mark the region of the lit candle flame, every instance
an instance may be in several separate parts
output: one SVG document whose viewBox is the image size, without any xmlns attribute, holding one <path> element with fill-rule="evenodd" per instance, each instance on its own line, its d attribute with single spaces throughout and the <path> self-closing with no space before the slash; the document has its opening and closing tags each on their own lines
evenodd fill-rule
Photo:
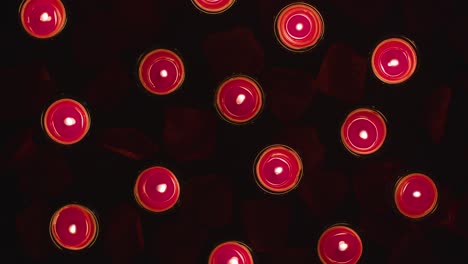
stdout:
<svg viewBox="0 0 468 264">
<path fill-rule="evenodd" d="M 76 227 L 76 226 L 75 224 L 71 224 L 68 229 L 69 233 L 72 234 L 76 234 L 76 230 L 77 232 Z"/>
<path fill-rule="evenodd" d="M 160 184 L 156 186 L 157 191 L 161 193 L 164 193 L 166 191 L 167 187 L 167 185 L 165 184 Z"/>
<path fill-rule="evenodd" d="M 368 138 L 368 134 L 367 131 L 363 130 L 361 132 L 360 130 L 359 136 L 360 138 L 365 140 L 366 139 Z"/>
<path fill-rule="evenodd" d="M 296 30 L 301 31 L 303 28 L 303 24 L 301 23 L 297 23 L 296 26 Z"/>
<path fill-rule="evenodd" d="M 338 249 L 339 247 L 339 250 L 343 252 L 343 251 L 347 250 L 348 246 L 348 244 L 346 242 L 342 241 L 340 241 L 339 244 Z"/>
<path fill-rule="evenodd" d="M 394 67 L 399 65 L 399 61 L 397 59 L 393 59 L 389 61 L 387 65 L 390 67 Z"/>
<path fill-rule="evenodd" d="M 239 259 L 237 257 L 234 257 L 230 258 L 227 264 L 239 264 Z"/>
<path fill-rule="evenodd" d="M 277 167 L 274 169 L 274 173 L 277 175 L 281 174 L 283 172 L 283 168 L 281 167 Z"/>
<path fill-rule="evenodd" d="M 164 78 L 168 76 L 168 74 L 167 70 L 161 70 L 160 72 L 160 76 Z"/>
<path fill-rule="evenodd" d="M 64 124 L 67 126 L 72 126 L 76 124 L 76 120 L 72 117 L 68 117 L 64 119 Z"/>
<path fill-rule="evenodd" d="M 45 13 L 42 13 L 40 17 L 40 21 L 44 22 L 48 22 L 51 21 L 52 17 L 50 16 L 49 15 L 47 12 L 43 12 Z"/>
<path fill-rule="evenodd" d="M 417 191 L 414 191 L 413 193 L 413 197 L 418 198 L 421 196 L 421 192 Z"/>
<path fill-rule="evenodd" d="M 243 103 L 245 101 L 246 97 L 244 94 L 239 94 L 236 99 L 236 103 L 239 105 Z"/>
</svg>

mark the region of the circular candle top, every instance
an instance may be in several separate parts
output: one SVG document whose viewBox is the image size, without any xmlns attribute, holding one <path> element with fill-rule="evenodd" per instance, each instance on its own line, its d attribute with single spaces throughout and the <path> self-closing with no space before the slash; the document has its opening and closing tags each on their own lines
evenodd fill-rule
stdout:
<svg viewBox="0 0 468 264">
<path fill-rule="evenodd" d="M 426 175 L 417 173 L 413 173 L 401 178 L 397 183 L 395 187 L 394 197 L 396 206 L 400 213 L 410 218 L 418 219 L 426 216 L 435 210 L 438 199 L 438 192 L 435 183 Z"/>
<path fill-rule="evenodd" d="M 295 188 L 298 184 L 302 176 L 303 167 L 301 159 L 297 153 L 292 149 L 283 145 L 272 145 L 261 151 L 257 158 L 255 165 L 255 173 L 257 182 L 261 188 L 268 192 L 275 193 L 285 193 Z"/>
<path fill-rule="evenodd" d="M 140 81 L 144 88 L 152 94 L 161 95 L 165 95 L 173 92 L 181 86 L 185 78 L 185 71 L 182 59 L 174 52 L 166 49 L 157 49 L 150 52 L 143 57 L 140 62 L 138 72 Z"/>
<path fill-rule="evenodd" d="M 344 226 L 333 226 L 326 230 L 321 236 L 319 240 L 317 249 L 320 260 L 325 264 L 337 263 L 350 264 L 354 264 L 358 262 L 362 254 L 363 248 L 362 242 L 359 236 L 355 231 L 348 227 Z"/>
<path fill-rule="evenodd" d="M 384 142 L 387 134 L 386 123 L 382 115 L 377 111 L 365 108 L 361 108 L 353 111 L 346 118 L 341 128 L 341 139 L 345 147 L 352 153 L 358 155 L 366 155 L 371 154 L 380 149 Z"/>
<path fill-rule="evenodd" d="M 178 201 L 180 194 L 180 188 L 179 183 L 175 175 L 169 170 L 163 167 L 156 166 L 144 170 L 137 178 L 134 188 L 134 192 L 135 198 L 138 204 L 149 211 L 159 213 L 171 209 Z"/>
<path fill-rule="evenodd" d="M 63 4 L 60 0 L 25 0 L 21 6 L 20 15 L 20 19 L 23 27 L 29 35 L 40 39 L 50 38 L 61 32 L 65 26 L 67 20 L 65 8 Z"/>
<path fill-rule="evenodd" d="M 218 14 L 223 12 L 229 9 L 235 2 L 235 0 L 192 0 L 192 2 L 195 6 L 196 7 L 203 12 L 211 14 Z"/>
<path fill-rule="evenodd" d="M 58 247 L 70 250 L 81 250 L 90 246 L 96 240 L 98 232 L 98 222 L 96 217 L 91 210 L 81 205 L 75 204 L 70 204 L 61 208 L 55 212 L 51 219 L 50 226 L 50 233 L 53 241 Z"/>
<path fill-rule="evenodd" d="M 255 118 L 262 109 L 263 101 L 263 93 L 258 83 L 251 78 L 246 76 L 237 76 L 229 79 L 222 83 L 219 87 L 216 94 L 216 107 L 220 115 L 227 121 L 233 123 L 245 123 Z"/>
<path fill-rule="evenodd" d="M 208 264 L 253 264 L 254 261 L 249 248 L 241 242 L 233 241 L 228 241 L 230 242 L 225 242 L 219 245 L 214 249 L 212 251 L 209 257 Z"/>
<path fill-rule="evenodd" d="M 275 30 L 278 40 L 284 47 L 293 51 L 304 51 L 316 45 L 323 36 L 324 32 L 324 22 L 322 16 L 315 7 L 305 3 L 293 3 L 283 8 L 278 15 L 275 22 Z"/>
<path fill-rule="evenodd" d="M 383 41 L 377 45 L 372 54 L 371 65 L 375 76 L 385 83 L 390 84 L 396 84 L 401 83 L 409 79 L 415 71 L 417 64 L 417 54 L 413 44 L 411 42 L 401 38 L 391 38 Z"/>
<path fill-rule="evenodd" d="M 43 116 L 43 127 L 48 136 L 57 143 L 68 145 L 76 143 L 83 139 L 89 130 L 90 126 L 90 117 L 88 112 L 84 106 L 75 100 L 66 98 L 57 100 L 48 107 Z"/>
</svg>

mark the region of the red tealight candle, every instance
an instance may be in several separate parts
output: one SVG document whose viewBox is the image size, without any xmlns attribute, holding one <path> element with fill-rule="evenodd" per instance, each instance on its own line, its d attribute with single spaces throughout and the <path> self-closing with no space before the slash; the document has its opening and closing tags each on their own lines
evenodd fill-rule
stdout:
<svg viewBox="0 0 468 264">
<path fill-rule="evenodd" d="M 61 144 L 68 145 L 76 143 L 84 138 L 89 130 L 91 121 L 89 113 L 83 105 L 77 101 L 67 98 L 63 99 L 60 99 L 51 104 L 46 110 L 42 121 L 43 127 L 47 135 L 54 141 Z"/>
<path fill-rule="evenodd" d="M 137 178 L 134 188 L 134 196 L 139 205 L 149 211 L 157 213 L 166 211 L 172 208 L 178 201 L 180 194 L 180 188 L 179 183 L 176 177 L 169 169 L 158 166 L 145 169 Z"/>
<path fill-rule="evenodd" d="M 386 122 L 383 116 L 378 111 L 365 108 L 361 108 L 353 111 L 347 116 L 341 128 L 341 139 L 345 147 L 352 153 L 356 155 L 366 155 L 374 153 L 380 149 L 386 138 L 387 133 Z"/>
<path fill-rule="evenodd" d="M 435 183 L 426 175 L 418 173 L 413 173 L 402 178 L 396 183 L 394 194 L 394 198 L 396 206 L 400 213 L 407 217 L 414 219 L 419 219 L 428 215 L 434 211 L 438 201 L 438 192 Z"/>
<path fill-rule="evenodd" d="M 89 208 L 76 204 L 70 204 L 61 208 L 55 212 L 51 219 L 50 226 L 50 232 L 52 240 L 58 247 L 70 250 L 81 250 L 91 246 L 97 237 L 99 225 L 95 215 Z"/>
<path fill-rule="evenodd" d="M 283 8 L 278 15 L 275 22 L 275 30 L 277 38 L 284 47 L 293 51 L 304 51 L 316 45 L 323 36 L 324 32 L 324 22 L 322 16 L 316 8 L 306 3 L 293 3 Z"/>
<path fill-rule="evenodd" d="M 402 38 L 389 38 L 379 43 L 375 48 L 372 54 L 371 61 L 372 69 L 376 77 L 386 84 L 399 84 L 409 79 L 415 71 L 417 66 L 417 54 L 414 45 L 409 41 Z"/>
<path fill-rule="evenodd" d="M 219 114 L 228 122 L 240 124 L 250 121 L 258 115 L 262 108 L 263 104 L 263 93 L 258 83 L 250 77 L 244 76 L 237 76 L 229 79 L 222 83 L 219 87 L 216 94 L 216 107 Z"/>
<path fill-rule="evenodd" d="M 143 87 L 150 93 L 158 95 L 164 95 L 169 94 L 180 88 L 185 78 L 185 68 L 182 60 L 175 52 L 165 49 L 157 49 L 150 52 L 143 57 L 140 62 L 138 72 L 140 81 Z"/>
<path fill-rule="evenodd" d="M 214 249 L 212 251 L 209 257 L 208 264 L 253 264 L 254 262 L 250 249 L 242 243 L 237 241 L 229 241 L 223 243 L 219 245 Z"/>
<path fill-rule="evenodd" d="M 278 194 L 285 193 L 295 188 L 298 184 L 302 176 L 303 168 L 301 159 L 297 153 L 292 149 L 283 145 L 273 145 L 262 150 L 257 158 L 255 165 L 255 174 L 257 182 L 261 188 L 268 192 Z"/>
<path fill-rule="evenodd" d="M 192 2 L 195 6 L 196 7 L 203 12 L 211 14 L 218 14 L 224 12 L 230 8 L 235 2 L 235 0 L 192 0 Z"/>
<path fill-rule="evenodd" d="M 325 264 L 340 263 L 353 264 L 357 263 L 361 257 L 363 250 L 362 242 L 358 234 L 352 229 L 345 226 L 339 225 L 328 228 L 322 235 L 319 240 L 317 249 L 320 260 Z"/>
<path fill-rule="evenodd" d="M 62 31 L 65 26 L 67 18 L 65 8 L 63 4 L 60 0 L 26 0 L 21 4 L 20 19 L 23 27 L 27 33 L 34 37 L 44 39 L 53 37 Z"/>
</svg>

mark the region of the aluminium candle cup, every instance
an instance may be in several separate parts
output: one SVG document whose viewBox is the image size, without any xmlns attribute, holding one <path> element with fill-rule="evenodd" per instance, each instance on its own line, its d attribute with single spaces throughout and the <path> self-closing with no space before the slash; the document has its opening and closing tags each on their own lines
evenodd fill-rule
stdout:
<svg viewBox="0 0 468 264">
<path fill-rule="evenodd" d="M 239 75 L 231 77 L 223 82 L 217 89 L 215 97 L 215 106 L 218 113 L 224 120 L 232 124 L 245 124 L 253 121 L 260 113 L 263 108 L 264 100 L 264 94 L 259 84 L 253 78 L 243 75 Z"/>
<path fill-rule="evenodd" d="M 372 154 L 376 152 L 381 148 L 385 141 L 387 136 L 387 127 L 385 118 L 379 111 L 369 108 L 358 108 L 347 115 L 341 127 L 341 140 L 345 148 L 351 153 L 358 156 Z"/>
<path fill-rule="evenodd" d="M 296 188 L 301 180 L 303 172 L 303 166 L 302 161 L 298 153 L 288 146 L 278 144 L 269 146 L 262 150 L 258 155 L 254 164 L 254 171 L 255 179 L 259 187 L 268 193 L 277 194 L 284 194 Z"/>
<path fill-rule="evenodd" d="M 65 27 L 67 20 L 67 15 L 66 10 L 63 4 L 60 0 L 24 0 L 20 7 L 20 17 L 21 25 L 28 35 L 40 39 L 49 39 L 59 34 Z"/>
<path fill-rule="evenodd" d="M 64 206 L 57 210 L 53 215 L 50 222 L 49 231 L 52 240 L 58 248 L 74 251 L 80 251 L 85 249 L 91 247 L 98 237 L 99 225 L 97 218 L 93 211 L 82 205 L 73 203 Z"/>
<path fill-rule="evenodd" d="M 254 264 L 254 260 L 250 250 L 248 246 L 241 242 L 237 241 L 228 241 L 220 244 L 215 247 L 211 252 L 208 259 L 208 264 Z"/>
<path fill-rule="evenodd" d="M 197 9 L 205 13 L 210 14 L 218 14 L 222 13 L 226 11 L 232 7 L 236 1 L 237 0 L 192 0 L 192 2 Z"/>
<path fill-rule="evenodd" d="M 416 48 L 413 42 L 406 38 L 402 37 L 392 37 L 384 40 L 377 44 L 377 46 L 373 49 L 370 63 L 374 74 L 379 80 L 386 84 L 392 85 L 404 83 L 414 75 L 418 65 L 418 56 Z"/>
<path fill-rule="evenodd" d="M 138 176 L 135 183 L 133 192 L 136 202 L 144 209 L 153 213 L 160 213 L 165 212 L 173 208 L 179 200 L 180 196 L 180 185 L 178 180 L 174 173 L 165 167 L 157 166 L 153 166 L 142 171 Z"/>
<path fill-rule="evenodd" d="M 180 56 L 173 51 L 166 49 L 155 49 L 143 55 L 138 64 L 138 77 L 140 83 L 146 91 L 154 95 L 167 95 L 173 93 L 181 87 L 185 80 L 186 72 L 184 63 Z"/>
<path fill-rule="evenodd" d="M 312 48 L 316 46 L 323 37 L 324 33 L 324 21 L 319 11 L 314 7 L 306 3 L 299 2 L 290 4 L 283 8 L 278 14 L 274 23 L 276 39 L 282 46 L 291 51 L 297 52 L 310 50 Z"/>
<path fill-rule="evenodd" d="M 349 227 L 344 225 L 336 225 L 330 227 L 323 232 L 319 238 L 317 247 L 318 255 L 322 263 L 327 264 L 343 263 L 344 264 L 354 264 L 359 262 L 363 252 L 363 244 L 359 235 L 356 231 Z"/>
<path fill-rule="evenodd" d="M 81 103 L 76 100 L 69 98 L 63 98 L 57 100 L 48 106 L 41 118 L 41 124 L 44 131 L 49 138 L 58 144 L 67 145 L 71 145 L 79 142 L 87 135 L 90 128 L 91 120 L 89 112 Z"/>
<path fill-rule="evenodd" d="M 432 179 L 426 175 L 421 173 L 411 173 L 399 179 L 396 183 L 394 190 L 394 202 L 397 209 L 402 215 L 408 218 L 416 220 L 425 218 L 436 210 L 438 202 L 438 191 L 437 187 Z"/>
</svg>

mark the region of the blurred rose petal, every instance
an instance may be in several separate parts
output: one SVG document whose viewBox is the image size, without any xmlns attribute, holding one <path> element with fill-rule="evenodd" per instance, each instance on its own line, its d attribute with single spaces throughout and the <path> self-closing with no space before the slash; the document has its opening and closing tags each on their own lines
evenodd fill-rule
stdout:
<svg viewBox="0 0 468 264">
<path fill-rule="evenodd" d="M 289 218 L 291 213 L 290 208 L 285 201 L 264 198 L 266 199 L 261 199 L 244 201 L 242 205 L 241 212 L 242 222 L 245 227 L 248 239 L 251 243 L 252 248 L 259 252 L 272 252 L 275 250 L 281 250 L 287 245 L 288 233 L 290 222 Z"/>
<path fill-rule="evenodd" d="M 174 158 L 180 161 L 187 161 L 207 158 L 213 153 L 215 145 L 216 127 L 216 117 L 213 112 L 193 108 L 181 107 L 168 107 L 165 111 L 165 122 L 163 132 L 164 146 L 167 152 Z"/>
<path fill-rule="evenodd" d="M 395 161 L 377 161 L 375 162 L 370 162 L 358 168 L 354 173 L 353 184 L 354 192 L 361 208 L 367 211 L 377 213 L 384 213 L 391 209 L 394 201 L 392 200 L 393 194 L 393 187 L 398 179 L 399 175 L 399 163 Z"/>
<path fill-rule="evenodd" d="M 33 117 L 35 115 L 39 116 L 51 97 L 55 95 L 55 83 L 50 78 L 48 70 L 45 66 L 39 63 L 26 63 L 13 68 L 3 69 L 0 72 L 0 78 L 2 79 L 2 83 L 7 84 L 4 90 L 8 96 L 8 100 L 3 100 L 2 104 L 0 104 L 0 111 L 3 113 L 0 118 L 1 121 L 16 120 Z"/>
<path fill-rule="evenodd" d="M 318 75 L 316 79 L 317 83 L 321 92 L 329 96 L 335 97 L 341 101 L 349 103 L 355 103 L 363 97 L 365 92 L 364 87 L 367 69 L 367 59 L 359 55 L 351 48 L 343 44 L 333 44 L 329 48 L 323 61 Z"/>
<path fill-rule="evenodd" d="M 247 28 L 237 27 L 229 31 L 213 33 L 211 35 L 207 36 L 203 43 L 204 53 L 208 60 L 209 66 L 211 70 L 211 74 L 216 81 L 220 81 L 225 78 L 235 73 L 241 73 L 249 75 L 257 75 L 263 70 L 264 64 L 264 51 L 253 32 Z"/>
<path fill-rule="evenodd" d="M 144 244 L 142 229 L 139 212 L 133 205 L 127 203 L 123 203 L 109 209 L 104 217 L 108 220 L 107 225 L 103 225 L 103 241 L 106 254 L 110 256 L 112 260 L 112 263 L 130 263 L 136 256 L 142 252 Z"/>
<path fill-rule="evenodd" d="M 49 209 L 44 202 L 37 200 L 16 215 L 16 233 L 18 241 L 22 246 L 21 247 L 25 256 L 36 261 L 46 261 L 48 257 L 50 257 L 52 252 L 56 249 L 49 235 L 49 225 L 51 214 L 49 216 Z"/>
<path fill-rule="evenodd" d="M 114 61 L 106 65 L 99 73 L 85 88 L 85 95 L 88 103 L 100 111 L 105 112 L 103 111 L 111 112 L 114 108 L 117 105 L 129 95 L 129 90 L 134 86 L 128 74 L 121 63 Z"/>
<path fill-rule="evenodd" d="M 233 194 L 232 185 L 227 178 L 219 176 L 212 175 L 206 176 L 197 177 L 189 181 L 185 190 L 185 197 L 183 206 L 181 209 L 182 212 L 187 213 L 186 217 L 189 218 L 198 225 L 208 228 L 215 228 L 225 226 L 231 224 L 233 212 Z"/>
<path fill-rule="evenodd" d="M 98 144 L 102 147 L 108 150 L 131 159 L 136 160 L 140 160 L 151 157 L 158 151 L 159 147 L 143 132 L 135 128 L 106 128 L 99 131 L 98 140 Z"/>
<path fill-rule="evenodd" d="M 317 91 L 316 86 L 313 85 L 314 81 L 311 74 L 303 71 L 279 68 L 274 68 L 266 72 L 264 79 L 262 77 L 262 86 L 267 94 L 270 108 L 272 113 L 281 121 L 285 123 L 293 122 L 301 118 Z"/>
</svg>

